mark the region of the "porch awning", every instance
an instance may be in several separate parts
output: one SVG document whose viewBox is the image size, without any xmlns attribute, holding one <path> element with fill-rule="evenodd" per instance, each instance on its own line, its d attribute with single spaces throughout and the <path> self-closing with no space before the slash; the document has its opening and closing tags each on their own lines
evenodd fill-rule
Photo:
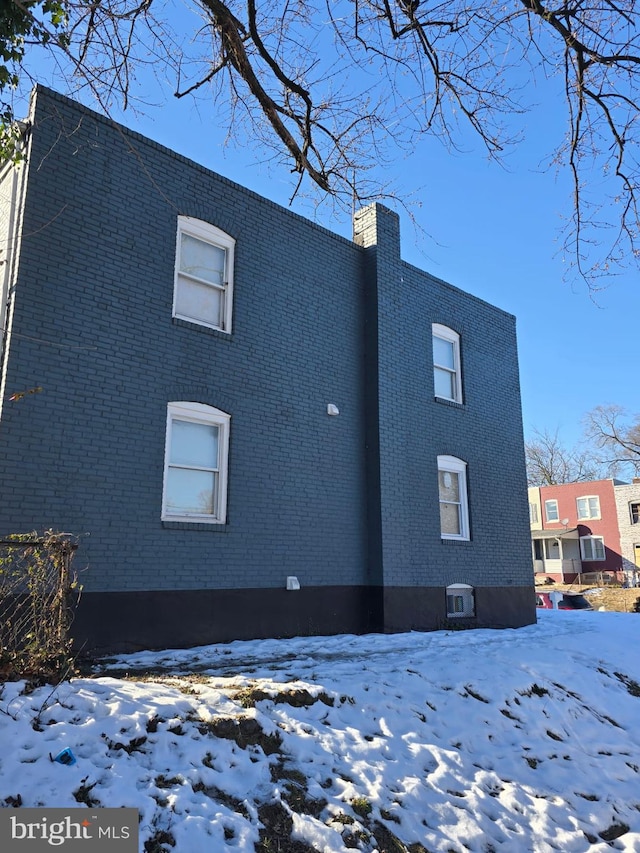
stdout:
<svg viewBox="0 0 640 853">
<path fill-rule="evenodd" d="M 548 530 L 531 530 L 531 537 L 533 540 L 562 538 L 563 539 L 579 539 L 578 528 L 573 528 L 565 530 L 564 529 Z"/>
</svg>

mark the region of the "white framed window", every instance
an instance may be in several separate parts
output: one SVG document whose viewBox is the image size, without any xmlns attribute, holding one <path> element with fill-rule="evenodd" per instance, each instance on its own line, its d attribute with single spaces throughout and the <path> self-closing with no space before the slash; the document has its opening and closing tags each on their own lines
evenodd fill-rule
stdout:
<svg viewBox="0 0 640 853">
<path fill-rule="evenodd" d="M 630 518 L 631 524 L 640 524 L 640 502 L 634 501 L 635 502 L 630 502 L 629 506 Z"/>
<path fill-rule="evenodd" d="M 191 217 L 179 216 L 178 223 L 173 310 L 173 316 L 225 332 L 231 333 L 234 257 L 235 240 L 214 226 Z"/>
<path fill-rule="evenodd" d="M 586 536 L 580 538 L 581 558 L 585 561 L 604 561 L 606 557 L 603 537 L 597 536 Z"/>
<path fill-rule="evenodd" d="M 586 496 L 577 498 L 576 502 L 577 508 L 577 515 L 578 519 L 589 519 L 600 518 L 600 507 L 599 496 Z"/>
<path fill-rule="evenodd" d="M 168 406 L 162 515 L 164 521 L 190 521 L 221 524 L 226 522 L 227 479 L 230 415 L 207 405 L 191 402 L 170 402 Z"/>
<path fill-rule="evenodd" d="M 462 387 L 460 361 L 460 335 L 444 325 L 433 323 L 432 328 L 433 356 L 434 370 L 434 391 L 436 397 L 459 403 L 462 403 Z"/>
<path fill-rule="evenodd" d="M 447 617 L 455 618 L 466 617 L 470 617 L 475 615 L 475 599 L 473 587 L 467 584 L 457 583 L 448 586 L 446 590 L 447 610 Z"/>
<path fill-rule="evenodd" d="M 437 457 L 438 469 L 438 480 L 441 538 L 448 539 L 469 540 L 469 524 L 466 471 L 467 467 L 465 462 L 455 457 L 442 455 Z"/>
<path fill-rule="evenodd" d="M 558 501 L 555 499 L 551 499 L 549 500 L 545 500 L 544 504 L 545 508 L 545 516 L 547 522 L 555 522 L 559 521 L 559 516 Z"/>
<path fill-rule="evenodd" d="M 529 503 L 529 507 L 530 521 L 531 524 L 536 524 L 539 522 L 538 511 L 538 506 L 534 503 Z"/>
</svg>

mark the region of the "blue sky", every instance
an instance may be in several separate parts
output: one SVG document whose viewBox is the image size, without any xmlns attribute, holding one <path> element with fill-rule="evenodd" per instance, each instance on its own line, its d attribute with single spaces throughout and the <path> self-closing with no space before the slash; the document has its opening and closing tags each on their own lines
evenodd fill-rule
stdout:
<svg viewBox="0 0 640 853">
<path fill-rule="evenodd" d="M 583 281 L 566 273 L 568 264 L 560 251 L 562 217 L 570 214 L 570 188 L 567 176 L 543 165 L 563 129 L 562 100 L 549 86 L 550 101 L 537 107 L 518 124 L 524 138 L 516 150 L 507 156 L 503 166 L 488 161 L 479 144 L 469 134 L 463 138 L 464 153 L 450 153 L 436 140 L 423 141 L 409 155 L 399 152 L 382 177 L 394 181 L 399 196 L 408 200 L 409 211 L 387 199 L 382 200 L 400 214 L 404 259 L 509 312 L 517 317 L 522 398 L 525 436 L 535 429 L 556 431 L 568 446 L 580 440 L 583 415 L 597 405 L 618 404 L 633 414 L 640 412 L 634 371 L 637 359 L 640 292 L 636 270 L 611 278 L 610 286 L 592 296 Z M 225 146 L 226 130 L 208 101 L 177 100 L 159 88 L 152 92 L 155 105 L 111 116 L 162 144 L 287 207 L 296 181 L 287 168 L 273 166 L 267 153 L 251 144 Z M 329 204 L 318 206 L 297 198 L 292 209 L 349 238 L 351 232 L 350 216 Z M 49 65 L 38 63 L 39 80 L 67 94 L 68 86 Z M 532 99 L 543 97 L 543 92 L 533 91 Z M 94 108 L 92 100 L 78 97 Z"/>
</svg>

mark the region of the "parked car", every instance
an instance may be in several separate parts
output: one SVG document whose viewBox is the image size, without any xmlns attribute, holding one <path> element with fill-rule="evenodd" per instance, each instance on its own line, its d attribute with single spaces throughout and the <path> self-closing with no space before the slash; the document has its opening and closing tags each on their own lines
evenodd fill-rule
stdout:
<svg viewBox="0 0 640 853">
<path fill-rule="evenodd" d="M 582 594 L 567 592 L 558 593 L 548 592 L 536 592 L 536 607 L 543 609 L 554 609 L 554 605 L 552 596 L 559 596 L 557 605 L 557 609 L 562 610 L 593 610 L 592 606 L 586 598 Z"/>
</svg>

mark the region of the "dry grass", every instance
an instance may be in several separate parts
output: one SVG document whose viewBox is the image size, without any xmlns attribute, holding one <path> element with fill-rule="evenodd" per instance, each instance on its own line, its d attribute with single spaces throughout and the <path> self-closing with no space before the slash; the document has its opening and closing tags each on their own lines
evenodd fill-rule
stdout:
<svg viewBox="0 0 640 853">
<path fill-rule="evenodd" d="M 640 596 L 640 588 L 627 589 L 615 586 L 601 587 L 575 584 L 538 585 L 537 589 L 547 592 L 555 589 L 565 591 L 582 592 L 596 610 L 604 607 L 607 611 L 624 612 L 634 612 L 634 604 Z"/>
<path fill-rule="evenodd" d="M 612 587 L 614 588 L 598 588 L 597 592 L 589 593 L 588 598 L 594 608 L 599 608 L 604 606 L 607 611 L 628 612 L 633 612 L 634 605 L 637 599 L 640 598 L 640 588 L 627 589 Z"/>
</svg>

